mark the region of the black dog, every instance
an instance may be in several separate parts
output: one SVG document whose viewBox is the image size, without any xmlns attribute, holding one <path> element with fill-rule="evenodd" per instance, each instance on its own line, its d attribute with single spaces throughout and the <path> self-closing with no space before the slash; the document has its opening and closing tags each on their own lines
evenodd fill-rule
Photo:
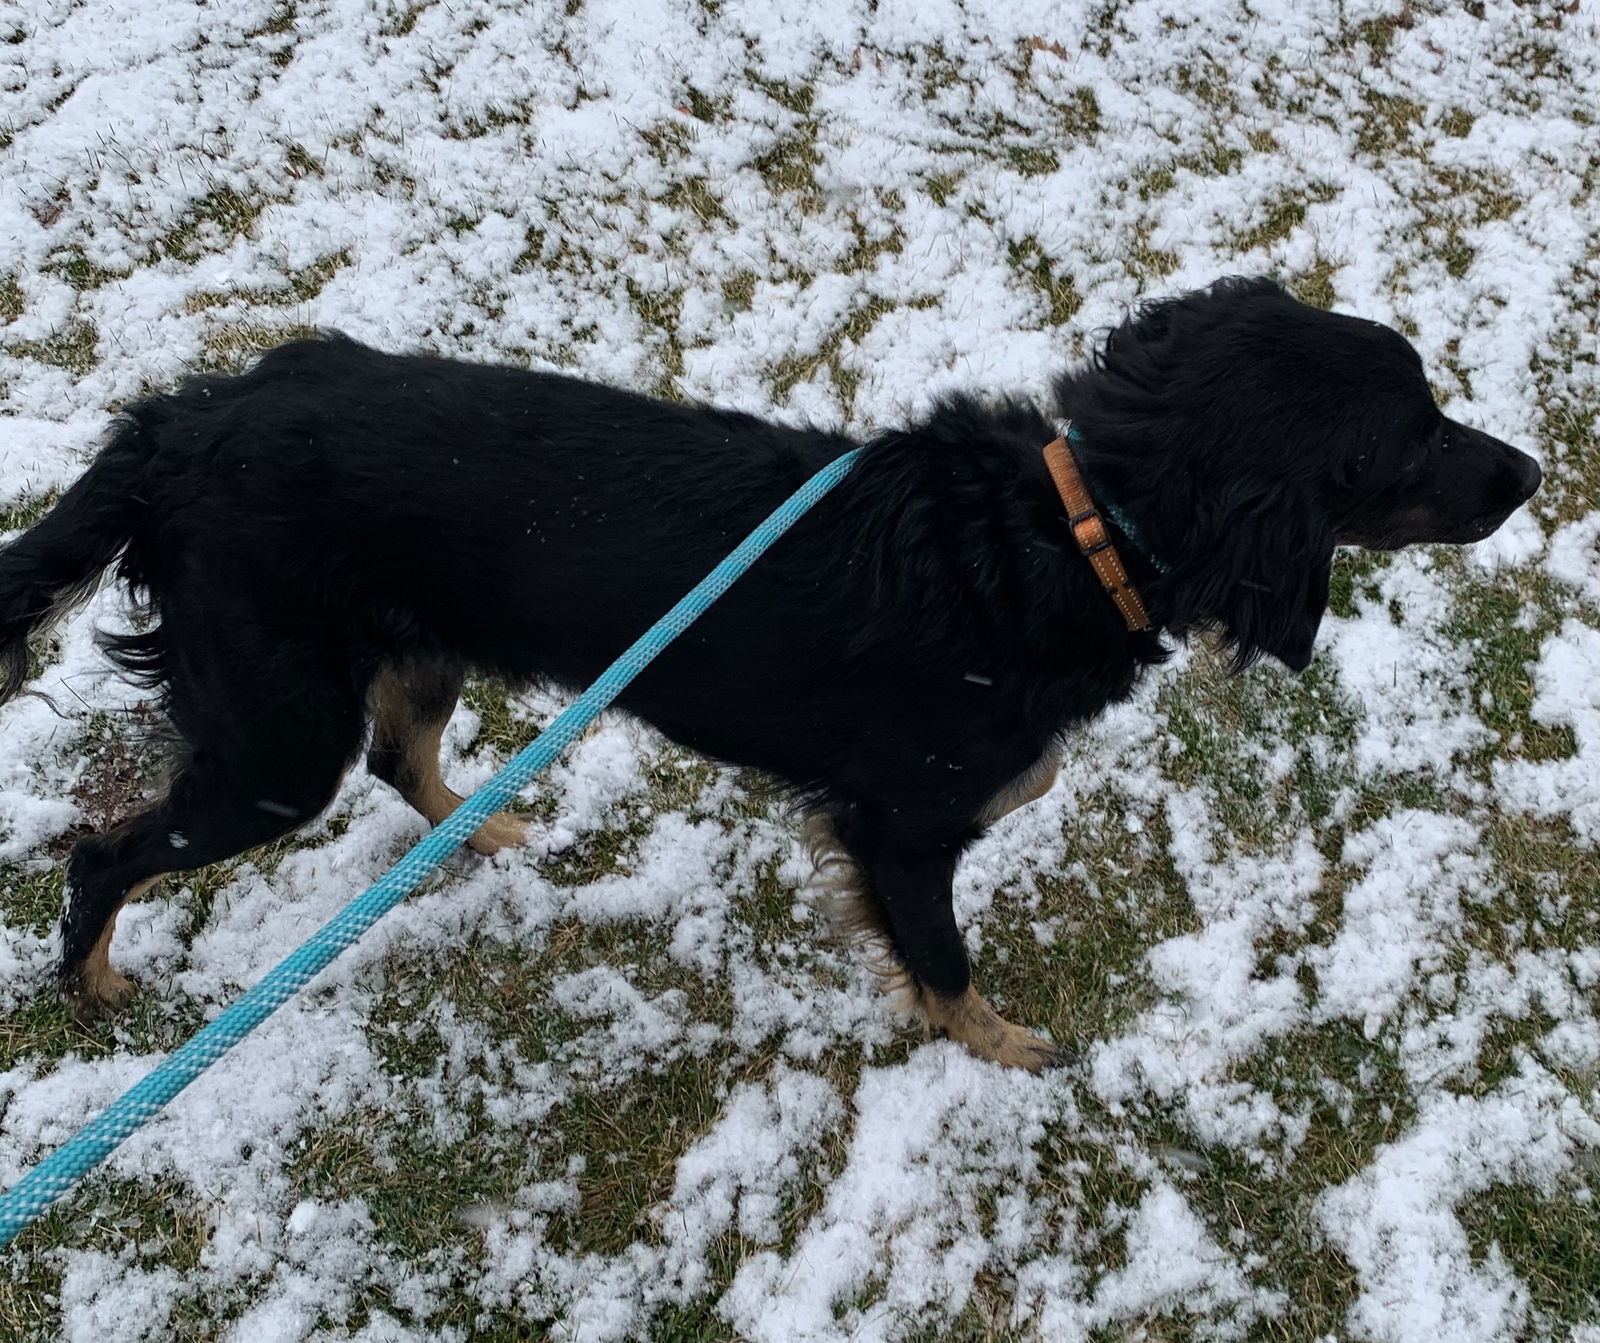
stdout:
<svg viewBox="0 0 1600 1343">
<path fill-rule="evenodd" d="M 1110 334 L 1091 366 L 1059 379 L 1055 412 L 1072 420 L 1076 464 L 1112 525 L 1099 558 L 1120 555 L 1154 626 L 1134 629 L 1075 543 L 1104 525 L 1096 515 L 1071 521 L 1041 451 L 1058 430 L 1034 404 L 950 399 L 919 425 L 873 438 L 855 472 L 631 686 L 620 703 L 689 748 L 774 775 L 805 805 L 814 853 L 858 898 L 854 925 L 883 939 L 898 986 L 927 1019 L 986 1058 L 1036 1068 L 1057 1058 L 1053 1047 L 997 1016 L 974 991 L 950 896 L 958 855 L 988 824 L 1050 787 L 1062 733 L 1128 694 L 1142 670 L 1167 655 L 1159 633 L 1216 627 L 1242 668 L 1263 654 L 1304 669 L 1327 600 L 1333 548 L 1481 540 L 1537 489 L 1541 473 L 1531 457 L 1439 414 L 1414 349 L 1387 327 L 1302 306 L 1268 280 L 1235 280 L 1142 309 Z M 117 909 L 163 874 L 221 861 L 297 828 L 324 809 L 372 728 L 367 765 L 435 823 L 459 800 L 439 779 L 438 741 L 468 671 L 582 687 L 811 473 L 855 444 L 842 437 L 510 368 L 385 355 L 335 336 L 282 346 L 239 377 L 206 377 L 128 408 L 90 469 L 36 526 L 0 553 L 0 652 L 8 697 L 25 677 L 27 638 L 113 564 L 155 619 L 140 632 L 108 640 L 113 658 L 160 689 L 179 747 L 166 796 L 124 824 L 78 842 L 69 860 L 60 985 L 82 1013 L 120 1006 L 132 989 L 106 958 Z M 519 840 L 521 823 L 502 815 L 472 839 L 481 852 Z"/>
</svg>

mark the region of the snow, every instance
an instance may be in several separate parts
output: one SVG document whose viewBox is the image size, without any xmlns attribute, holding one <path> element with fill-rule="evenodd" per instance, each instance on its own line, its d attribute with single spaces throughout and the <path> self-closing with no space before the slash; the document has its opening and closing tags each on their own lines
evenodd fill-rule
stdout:
<svg viewBox="0 0 1600 1343">
<path fill-rule="evenodd" d="M 1600 779 L 1588 764 L 1600 750 L 1600 682 L 1592 672 L 1600 662 L 1600 632 L 1573 618 L 1544 643 L 1534 677 L 1536 689 L 1532 709 L 1533 720 L 1546 725 L 1571 728 L 1579 746 L 1576 756 L 1538 763 L 1522 760 L 1501 763 L 1496 780 L 1509 803 L 1541 816 L 1570 816 L 1576 832 L 1591 844 L 1600 834 Z"/>
<path fill-rule="evenodd" d="M 1571 1146 L 1596 1141 L 1596 1121 L 1545 1071 L 1530 1063 L 1508 1082 L 1482 1098 L 1438 1094 L 1425 1105 L 1405 1138 L 1380 1150 L 1366 1171 L 1324 1195 L 1317 1211 L 1331 1239 L 1372 1286 L 1353 1312 L 1351 1323 L 1358 1336 L 1395 1341 L 1434 1337 L 1487 1341 L 1514 1336 L 1527 1318 L 1527 1290 L 1497 1252 L 1475 1264 L 1452 1205 L 1497 1183 L 1522 1182 L 1547 1187 L 1570 1166 Z"/>
<path fill-rule="evenodd" d="M 583 1341 L 645 1337 L 664 1309 L 705 1309 L 721 1329 L 765 1343 L 934 1336 L 972 1318 L 998 1336 L 1242 1336 L 1299 1322 L 1271 1235 L 1225 1211 L 1220 1166 L 1295 1192 L 1295 1223 L 1353 1274 L 1339 1327 L 1352 1339 L 1462 1342 L 1593 1326 L 1543 1320 L 1515 1254 L 1469 1236 L 1464 1207 L 1508 1185 L 1570 1209 L 1593 1195 L 1600 1103 L 1600 941 L 1593 892 L 1495 856 L 1506 827 L 1546 827 L 1587 862 L 1600 834 L 1600 514 L 1591 511 L 1600 242 L 1593 202 L 1600 35 L 1595 5 L 1487 3 L 1482 20 L 1460 6 L 952 0 L 587 0 L 576 6 L 347 0 L 213 4 L 38 0 L 0 19 L 0 262 L 0 306 L 0 507 L 71 482 L 119 405 L 237 347 L 322 324 L 383 345 L 526 363 L 856 431 L 897 422 L 953 388 L 1034 394 L 1136 300 L 1244 271 L 1325 272 L 1337 306 L 1413 328 L 1447 412 L 1542 454 L 1548 494 L 1462 558 L 1403 553 L 1357 578 L 1351 612 L 1324 622 L 1314 727 L 1290 726 L 1288 678 L 1252 671 L 1242 727 L 1222 696 L 1199 697 L 1261 789 L 1261 829 L 1240 824 L 1228 781 L 1187 759 L 1172 699 L 1217 671 L 1190 655 L 1075 740 L 1057 786 L 974 846 L 957 880 L 957 907 L 985 985 L 1097 958 L 1095 911 L 1115 907 L 1144 940 L 1104 981 L 1123 1009 L 1078 1042 L 1082 1067 L 1042 1079 L 1007 1074 L 896 1022 L 860 959 L 820 944 L 791 823 L 723 774 L 656 808 L 658 775 L 683 763 L 643 727 L 609 716 L 530 792 L 540 817 L 525 852 L 457 860 L 108 1161 L 200 1229 L 198 1257 L 164 1260 L 162 1237 L 106 1221 L 95 1182 L 68 1201 L 73 1230 L 35 1252 L 61 1338 L 106 1343 L 168 1337 L 196 1316 L 237 1341 L 467 1339 L 476 1316 Z M 209 888 L 173 881 L 123 914 L 115 954 L 153 1007 L 91 1048 L 26 1044 L 47 995 L 54 938 L 13 893 L 46 871 L 77 824 L 87 723 L 141 697 L 107 672 L 92 633 L 128 618 L 109 587 L 61 627 L 40 691 L 0 710 L 0 1009 L 22 1050 L 0 1074 L 0 1181 L 11 1183 L 368 884 L 421 832 L 410 809 L 358 769 L 297 851 L 242 863 Z M 438 1209 L 445 1249 L 411 1254 L 390 1241 L 366 1197 L 310 1189 L 299 1161 L 327 1133 L 364 1138 L 380 1170 L 407 1141 L 451 1151 L 481 1133 L 512 1172 L 505 1197 Z M 627 1115 L 672 1073 L 713 1089 L 715 1117 L 674 1128 L 641 1223 L 617 1246 L 583 1241 L 584 1188 L 608 1152 L 567 1149 L 575 1097 Z M 1571 750 L 1533 756 L 1480 717 L 1471 644 L 1450 633 L 1463 582 L 1547 592 L 1527 680 L 1529 722 L 1570 734 Z M 1355 1170 L 1307 1176 L 1307 1138 L 1321 1103 L 1395 1121 Z M 444 740 L 450 777 L 467 789 L 494 767 L 463 707 Z M 1083 301 L 1065 327 L 1015 257 L 1037 246 Z M 1348 1032 L 1361 1065 L 1274 1083 L 1295 1055 Z M 816 151 L 798 191 L 757 163 L 798 143 Z M 78 323 L 92 334 L 92 368 L 39 354 Z M 1308 768 L 1333 783 L 1326 816 L 1293 796 Z M 1304 206 L 1284 237 L 1249 239 L 1285 199 Z M 474 956 L 514 1007 L 484 1015 Z M 675 364 L 641 294 L 677 314 Z M 560 696 L 518 695 L 516 716 L 545 722 Z M 437 1057 L 407 1069 L 393 1051 L 437 1040 Z"/>
</svg>

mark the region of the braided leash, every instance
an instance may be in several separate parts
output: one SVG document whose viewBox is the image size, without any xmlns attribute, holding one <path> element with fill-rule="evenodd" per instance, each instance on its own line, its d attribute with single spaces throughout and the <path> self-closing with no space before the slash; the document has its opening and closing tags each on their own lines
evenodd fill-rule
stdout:
<svg viewBox="0 0 1600 1343">
<path fill-rule="evenodd" d="M 567 747 L 657 656 L 732 586 L 756 560 L 851 471 L 861 452 L 857 448 L 824 467 L 757 526 L 744 541 L 634 643 L 588 689 L 543 732 L 397 862 L 395 866 L 237 1000 L 0 1197 L 0 1249 L 4 1246 L 190 1083 L 284 1003 L 402 899 Z"/>
</svg>

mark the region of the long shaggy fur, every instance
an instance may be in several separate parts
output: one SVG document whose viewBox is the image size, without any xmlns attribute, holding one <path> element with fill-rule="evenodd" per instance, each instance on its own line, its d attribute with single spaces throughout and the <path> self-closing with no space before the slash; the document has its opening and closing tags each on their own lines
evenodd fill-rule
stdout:
<svg viewBox="0 0 1600 1343">
<path fill-rule="evenodd" d="M 1144 307 L 1111 332 L 1090 364 L 1061 376 L 1052 406 L 951 396 L 920 421 L 871 439 L 856 470 L 627 690 L 620 704 L 690 749 L 770 774 L 826 821 L 829 863 L 849 863 L 860 908 L 933 1018 L 992 1056 L 1037 1067 L 1049 1049 L 998 1019 L 971 990 L 967 957 L 951 908 L 951 882 L 962 848 L 1006 810 L 1046 787 L 1057 737 L 1128 694 L 1142 671 L 1168 655 L 1162 633 L 1217 629 L 1240 668 L 1265 655 L 1298 669 L 1310 660 L 1336 545 L 1475 540 L 1489 533 L 1538 486 L 1539 470 L 1523 453 L 1440 415 L 1412 347 L 1381 325 L 1303 307 L 1270 282 L 1239 280 Z M 83 1007 L 122 994 L 103 956 L 118 904 L 140 882 L 228 857 L 291 830 L 321 811 L 362 747 L 380 677 L 394 689 L 371 763 L 430 816 L 450 797 L 433 764 L 437 733 L 466 672 L 583 687 L 802 481 L 855 444 L 843 436 L 703 407 L 671 404 L 553 374 L 381 353 L 331 335 L 282 346 L 239 377 L 206 377 L 130 406 L 90 470 L 35 527 L 0 552 L 0 698 L 21 687 L 28 636 L 111 564 L 149 606 L 149 627 L 108 647 L 122 666 L 158 687 L 181 750 L 168 795 L 114 832 L 81 840 L 70 858 L 61 982 Z M 1158 629 L 1130 634 L 1077 549 L 1041 453 L 1069 417 L 1079 462 Z M 476 838 L 490 848 L 518 832 L 508 823 Z"/>
<path fill-rule="evenodd" d="M 829 935 L 840 944 L 858 949 L 894 1010 L 914 1014 L 919 1007 L 915 983 L 895 949 L 892 931 L 880 906 L 874 901 L 868 878 L 837 837 L 831 816 L 813 812 L 806 820 L 802 834 L 802 850 L 812 867 L 805 888 L 810 904 L 823 917 Z"/>
</svg>

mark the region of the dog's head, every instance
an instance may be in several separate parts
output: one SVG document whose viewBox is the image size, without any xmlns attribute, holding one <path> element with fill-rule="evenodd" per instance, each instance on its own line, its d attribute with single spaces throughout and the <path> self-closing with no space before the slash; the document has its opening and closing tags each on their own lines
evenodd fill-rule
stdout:
<svg viewBox="0 0 1600 1343">
<path fill-rule="evenodd" d="M 1268 654 L 1296 671 L 1307 666 L 1328 597 L 1332 555 L 1339 543 L 1384 549 L 1429 542 L 1464 544 L 1486 538 L 1538 488 L 1542 474 L 1531 456 L 1439 413 L 1416 352 L 1400 334 L 1380 324 L 1305 306 L 1268 279 L 1234 279 L 1177 298 L 1148 304 L 1110 333 L 1090 370 L 1068 375 L 1058 384 L 1062 412 L 1077 427 L 1079 455 L 1090 482 L 1133 521 L 1143 543 L 1167 571 L 1145 592 L 1160 623 L 1178 634 L 1199 626 L 1219 626 L 1234 647 L 1237 668 Z"/>
</svg>

